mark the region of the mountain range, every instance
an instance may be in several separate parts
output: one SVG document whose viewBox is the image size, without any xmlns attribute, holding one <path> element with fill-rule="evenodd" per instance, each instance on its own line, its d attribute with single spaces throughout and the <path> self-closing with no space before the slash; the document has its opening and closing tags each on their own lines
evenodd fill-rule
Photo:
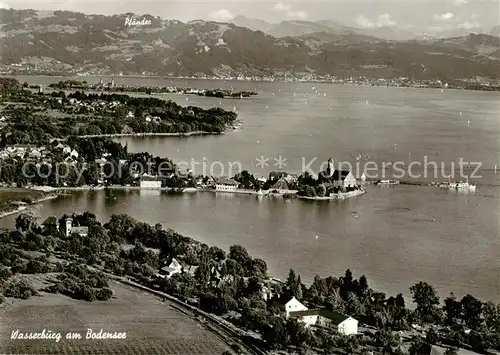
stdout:
<svg viewBox="0 0 500 355">
<path fill-rule="evenodd" d="M 367 28 L 359 28 L 340 24 L 332 20 L 308 21 L 283 21 L 276 24 L 272 24 L 261 20 L 249 18 L 241 15 L 234 18 L 231 22 L 238 26 L 245 27 L 271 35 L 275 37 L 296 37 L 318 32 L 323 32 L 338 35 L 356 35 L 374 37 L 385 40 L 396 41 L 404 41 L 425 38 L 432 38 L 439 39 L 466 36 L 470 34 L 484 34 L 498 36 L 500 35 L 500 25 L 490 29 L 480 28 L 466 29 L 468 28 L 457 28 L 448 30 L 444 30 L 432 34 L 421 32 L 423 33 L 409 31 L 401 28 L 390 26 L 386 26 Z"/>
<path fill-rule="evenodd" d="M 411 39 L 404 33 L 399 34 L 403 40 L 389 40 L 382 33 L 393 30 L 382 28 L 367 32 L 325 21 L 312 24 L 305 21 L 289 21 L 266 29 L 267 33 L 254 27 L 267 24 L 262 21 L 249 21 L 245 24 L 223 23 L 198 20 L 185 23 L 177 20 L 167 20 L 149 15 L 124 14 L 111 16 L 93 15 L 64 11 L 8 10 L 0 9 L 0 66 L 3 71 L 19 70 L 25 72 L 114 74 L 178 76 L 285 76 L 302 75 L 363 76 L 384 78 L 405 77 L 416 79 L 472 78 L 478 76 L 497 77 L 500 70 L 500 37 L 484 34 L 472 34 L 455 38 L 439 39 L 427 38 Z M 149 20 L 147 25 L 126 26 L 125 19 L 130 17 Z"/>
</svg>

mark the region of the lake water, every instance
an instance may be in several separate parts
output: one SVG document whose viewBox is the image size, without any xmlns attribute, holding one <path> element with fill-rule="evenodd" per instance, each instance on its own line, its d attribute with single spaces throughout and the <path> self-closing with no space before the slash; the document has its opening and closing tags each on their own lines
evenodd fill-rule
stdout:
<svg viewBox="0 0 500 355">
<path fill-rule="evenodd" d="M 243 122 L 241 129 L 223 135 L 182 138 L 136 138 L 126 139 L 130 151 L 143 151 L 185 162 L 196 161 L 205 163 L 205 172 L 226 173 L 232 161 L 258 176 L 266 176 L 272 169 L 298 172 L 315 158 L 312 168 L 317 171 L 321 162 L 329 158 L 366 167 L 369 161 L 377 164 L 380 177 L 382 162 L 414 163 L 411 178 L 407 173 L 401 181 L 447 181 L 440 172 L 436 179 L 431 164 L 425 177 L 425 170 L 414 164 L 434 161 L 449 173 L 460 158 L 469 163 L 469 174 L 481 162 L 480 177 L 469 179 L 478 185 L 476 193 L 461 193 L 436 188 L 402 185 L 385 188 L 370 185 L 366 195 L 346 201 L 310 202 L 262 197 L 206 193 L 172 195 L 148 191 L 119 191 L 83 192 L 33 207 L 41 217 L 73 211 L 91 211 L 104 220 L 114 213 L 126 213 L 150 223 L 160 223 L 201 241 L 226 248 L 233 244 L 242 244 L 252 254 L 266 260 L 272 274 L 285 278 L 290 267 L 300 274 L 305 282 L 311 281 L 315 274 L 339 276 L 349 267 L 357 277 L 364 273 L 374 287 L 389 294 L 408 293 L 408 287 L 421 279 L 433 284 L 443 298 L 451 291 L 460 296 L 468 292 L 482 299 L 500 301 L 500 171 L 495 174 L 494 165 L 500 166 L 500 105 L 498 93 L 390 88 L 353 87 L 306 83 L 294 84 L 197 81 L 119 78 L 116 82 L 211 88 L 219 87 L 260 91 L 257 97 L 242 100 L 218 99 L 176 94 L 162 95 L 181 104 L 208 107 L 217 106 L 236 111 Z M 20 81 L 45 84 L 63 79 L 19 77 Z M 16 217 L 9 217 L 0 221 L 0 227 L 9 226 Z M 261 156 L 268 158 L 268 166 L 255 166 Z M 274 166 L 280 155 L 286 166 Z M 203 164 L 197 164 L 194 170 L 203 174 Z M 96 82 L 100 78 L 79 78 Z"/>
</svg>

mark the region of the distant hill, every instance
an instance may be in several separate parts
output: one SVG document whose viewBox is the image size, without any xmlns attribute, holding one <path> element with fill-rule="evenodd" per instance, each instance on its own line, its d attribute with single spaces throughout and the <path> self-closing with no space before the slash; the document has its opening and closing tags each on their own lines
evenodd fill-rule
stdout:
<svg viewBox="0 0 500 355">
<path fill-rule="evenodd" d="M 323 32 L 337 34 L 352 34 L 356 33 L 355 31 L 350 29 L 351 28 L 341 26 L 337 27 L 331 27 L 318 22 L 304 21 L 283 21 L 278 24 L 272 27 L 269 32 L 272 36 L 277 37 L 293 37 L 302 36 L 307 34 L 319 32 Z"/>
<path fill-rule="evenodd" d="M 433 41 L 434 45 L 449 49 L 458 50 L 463 50 L 474 53 L 479 57 L 492 57 L 500 60 L 500 37 L 482 34 L 470 34 L 470 35 L 463 37 L 440 39 Z"/>
<path fill-rule="evenodd" d="M 329 43 L 350 44 L 368 42 L 378 42 L 383 41 L 379 38 L 354 33 L 338 34 L 322 31 L 324 32 L 315 32 L 302 35 L 297 38 L 300 38 L 306 40 L 310 39 Z"/>
<path fill-rule="evenodd" d="M 241 27 L 245 27 L 255 31 L 261 31 L 265 33 L 267 33 L 272 29 L 274 25 L 262 20 L 256 19 L 251 19 L 247 17 L 243 16 L 240 15 L 232 19 L 231 22 L 237 26 Z"/>
<path fill-rule="evenodd" d="M 496 26 L 493 28 L 492 29 L 489 34 L 493 36 L 495 36 L 500 37 L 500 26 Z"/>
<path fill-rule="evenodd" d="M 385 40 L 396 41 L 405 41 L 414 39 L 417 37 L 414 33 L 398 28 L 394 28 L 386 26 L 381 27 L 365 29 L 358 29 L 357 32 L 361 34 L 380 38 Z"/>
<path fill-rule="evenodd" d="M 471 36 L 445 41 L 426 41 L 390 42 L 356 32 L 347 27 L 341 26 L 334 28 L 318 23 L 313 25 L 306 21 L 288 21 L 273 29 L 283 35 L 289 33 L 284 30 L 290 27 L 295 36 L 280 38 L 233 24 L 210 22 L 200 20 L 187 23 L 174 20 L 166 20 L 147 15 L 135 17 L 150 19 L 151 25 L 125 27 L 125 18 L 135 15 L 129 14 L 109 16 L 84 14 L 65 11 L 45 12 L 30 10 L 1 10 L 0 12 L 2 27 L 0 62 L 2 68 L 21 68 L 25 70 L 62 73 L 124 74 L 201 76 L 206 75 L 222 77 L 244 75 L 249 76 L 288 75 L 310 73 L 339 76 L 362 75 L 381 78 L 408 77 L 416 79 L 459 78 L 479 76 L 497 76 L 500 69 L 500 62 L 494 50 L 496 45 L 491 36 L 479 37 Z"/>
</svg>

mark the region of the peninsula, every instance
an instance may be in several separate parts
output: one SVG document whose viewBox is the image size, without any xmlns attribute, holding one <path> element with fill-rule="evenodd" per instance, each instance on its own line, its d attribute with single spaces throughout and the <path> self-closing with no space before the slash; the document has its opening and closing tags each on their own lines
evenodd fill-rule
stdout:
<svg viewBox="0 0 500 355">
<path fill-rule="evenodd" d="M 101 79 L 99 84 L 89 84 L 85 81 L 77 81 L 71 80 L 61 81 L 49 85 L 49 88 L 56 90 L 80 90 L 108 92 L 122 92 L 152 94 L 164 94 L 171 93 L 202 96 L 218 98 L 229 98 L 240 99 L 258 95 L 258 93 L 253 91 L 235 91 L 224 89 L 202 89 L 171 87 L 150 86 L 132 85 L 116 85 L 113 78 L 110 82 L 106 83 Z M 30 88 L 36 89 L 40 87 L 39 85 L 31 85 Z"/>
</svg>

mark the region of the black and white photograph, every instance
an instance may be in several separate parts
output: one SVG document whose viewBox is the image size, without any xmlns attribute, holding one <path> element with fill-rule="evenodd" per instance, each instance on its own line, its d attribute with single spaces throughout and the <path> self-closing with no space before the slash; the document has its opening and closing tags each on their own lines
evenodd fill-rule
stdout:
<svg viewBox="0 0 500 355">
<path fill-rule="evenodd" d="M 0 355 L 459 355 L 500 354 L 500 0 L 219 0 L 8 0 L 0 1 Z"/>
</svg>

